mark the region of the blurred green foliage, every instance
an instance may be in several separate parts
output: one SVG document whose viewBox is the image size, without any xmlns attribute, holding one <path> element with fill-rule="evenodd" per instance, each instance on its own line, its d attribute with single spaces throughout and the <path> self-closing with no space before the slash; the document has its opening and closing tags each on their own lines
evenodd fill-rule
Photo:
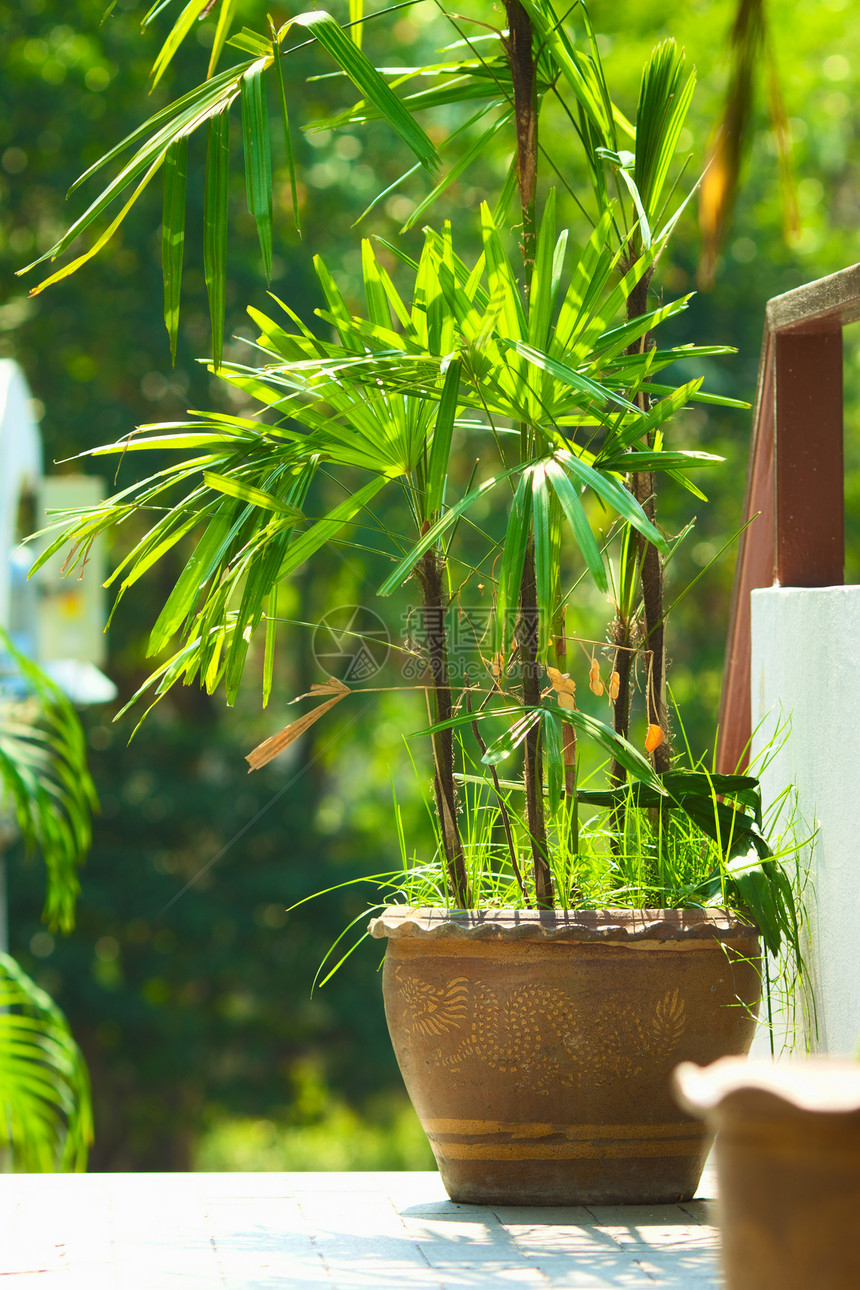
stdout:
<svg viewBox="0 0 860 1290">
<path fill-rule="evenodd" d="M 172 695 L 127 745 L 133 722 L 111 725 L 110 712 L 87 713 L 92 766 L 102 804 L 73 939 L 60 943 L 33 920 L 40 874 L 16 865 L 11 893 L 12 950 L 65 1010 L 92 1068 L 96 1117 L 93 1168 L 400 1167 L 416 1161 L 376 984 L 379 950 L 366 945 L 322 993 L 309 997 L 316 965 L 344 924 L 361 912 L 366 896 L 352 887 L 287 915 L 285 908 L 311 891 L 395 865 L 389 768 L 416 846 L 427 833 L 396 729 L 424 714 L 399 715 L 397 696 L 381 696 L 372 712 L 338 710 L 286 756 L 247 779 L 242 754 L 286 721 L 282 705 L 317 679 L 308 630 L 297 628 L 281 659 L 270 711 L 260 715 L 251 691 L 232 710 L 191 690 Z M 72 11 L 58 0 L 0 0 L 4 39 L 0 107 L 0 353 L 19 360 L 41 405 L 47 459 L 60 460 L 146 421 L 182 415 L 188 407 L 217 407 L 224 394 L 197 361 L 210 350 L 197 209 L 190 212 L 183 312 L 175 368 L 161 318 L 159 201 L 153 192 L 107 251 L 77 276 L 33 300 L 14 272 L 56 238 L 73 213 L 62 197 L 78 173 L 139 122 L 159 32 L 138 33 L 142 5 L 122 0 L 102 24 L 105 0 L 82 0 Z M 853 107 L 860 89 L 860 34 L 848 0 L 771 0 L 769 9 L 791 133 L 802 230 L 786 244 L 774 144 L 760 86 L 754 142 L 713 291 L 699 295 L 673 326 L 671 340 L 735 344 L 740 352 L 707 374 L 709 389 L 753 400 L 765 300 L 860 259 L 860 146 Z M 276 219 L 273 290 L 309 318 L 317 295 L 308 271 L 311 253 L 323 253 L 346 293 L 357 289 L 360 263 L 355 220 L 373 196 L 410 164 L 380 126 L 298 139 L 304 238 L 300 253 L 291 220 L 284 157 L 274 156 L 286 212 Z M 726 38 L 734 7 L 730 0 L 694 0 L 680 9 L 664 0 L 594 0 L 591 9 L 608 69 L 626 110 L 635 108 L 639 69 L 655 40 L 671 33 L 684 47 L 700 78 L 684 145 L 699 163 L 727 81 Z M 672 614 L 669 639 L 672 684 L 697 752 L 713 745 L 734 546 Z M 704 568 L 740 525 L 750 416 L 699 408 L 686 414 L 685 442 L 727 456 L 727 466 L 704 481 L 710 498 L 671 572 L 669 600 Z M 250 337 L 244 306 L 266 307 L 256 238 L 238 175 L 231 199 L 227 335 Z M 857 432 L 858 344 L 846 334 L 847 580 L 860 580 L 860 436 Z M 153 617 L 140 594 L 122 607 L 110 632 L 111 672 L 126 699 L 146 675 L 141 643 Z M 356 555 L 325 589 L 298 578 L 289 616 L 311 624 L 332 604 L 364 604 L 373 581 Z M 694 288 L 700 245 L 692 209 L 677 234 L 661 281 L 673 296 Z M 456 218 L 495 186 L 498 175 L 471 168 L 445 199 L 463 240 L 471 222 Z M 422 193 L 404 186 L 378 205 L 366 229 L 393 236 Z M 337 81 L 295 79 L 289 93 L 337 110 L 352 101 Z M 184 49 L 150 99 L 152 110 L 187 80 L 185 58 L 205 66 L 207 49 Z M 424 6 L 396 16 L 395 34 L 407 62 L 411 43 L 426 39 Z M 672 531 L 688 517 L 687 500 L 663 491 L 660 519 Z M 189 152 L 189 194 L 201 204 L 202 146 Z M 331 1092 L 328 1106 L 308 1111 L 308 1087 Z M 249 22 L 261 5 L 245 0 Z"/>
<path fill-rule="evenodd" d="M 372 1098 L 364 1106 L 360 1115 L 326 1084 L 319 1065 L 310 1059 L 295 1063 L 288 1086 L 290 1101 L 286 1107 L 270 1107 L 266 1117 L 239 1117 L 215 1110 L 193 1149 L 192 1168 L 207 1171 L 307 1170 L 320 1171 L 426 1169 L 435 1167 L 430 1146 L 405 1094 Z"/>
</svg>

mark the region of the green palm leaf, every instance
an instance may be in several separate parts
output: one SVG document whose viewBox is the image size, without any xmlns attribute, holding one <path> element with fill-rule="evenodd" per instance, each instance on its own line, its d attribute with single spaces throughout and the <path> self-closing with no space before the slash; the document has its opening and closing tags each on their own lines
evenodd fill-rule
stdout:
<svg viewBox="0 0 860 1290">
<path fill-rule="evenodd" d="M 603 146 L 616 147 L 615 121 L 613 112 L 608 109 L 605 92 L 605 84 L 592 59 L 578 51 L 550 0 L 521 0 L 545 49 L 554 61 L 572 94 L 597 132 Z"/>
<path fill-rule="evenodd" d="M 655 48 L 643 72 L 637 109 L 635 155 L 633 178 L 652 226 L 658 215 L 658 206 L 668 172 L 690 104 L 696 79 L 694 71 L 683 81 L 685 58 L 673 39 L 667 39 Z"/>
<path fill-rule="evenodd" d="M 435 518 L 441 510 L 443 504 L 449 464 L 450 451 L 457 408 L 460 383 L 461 361 L 455 358 L 450 364 L 447 370 L 435 423 L 427 473 L 425 515 L 429 519 Z"/>
<path fill-rule="evenodd" d="M 153 86 L 157 85 L 170 64 L 177 50 L 205 9 L 211 5 L 211 0 L 189 0 L 161 48 L 154 63 L 152 71 Z"/>
<path fill-rule="evenodd" d="M 187 173 L 187 137 L 183 136 L 170 145 L 167 153 L 164 178 L 164 192 L 162 230 L 162 261 L 164 285 L 164 316 L 170 342 L 171 358 L 175 362 L 178 327 L 185 234 L 186 179 Z"/>
<path fill-rule="evenodd" d="M 6 632 L 0 627 L 0 647 L 26 686 L 23 697 L 0 695 L 0 799 L 12 812 L 26 845 L 41 852 L 48 873 L 44 917 L 51 927 L 67 931 L 73 927 L 75 904 L 79 889 L 77 869 L 89 849 L 91 838 L 91 813 L 96 804 L 95 791 L 87 769 L 84 735 L 74 709 L 56 685 L 14 647 Z"/>
<path fill-rule="evenodd" d="M 561 506 L 562 510 L 570 525 L 575 539 L 590 572 L 600 590 L 608 592 L 608 581 L 602 553 L 587 518 L 578 492 L 558 462 L 550 458 L 544 464 L 546 475 Z"/>
<path fill-rule="evenodd" d="M 75 188 L 127 149 L 139 144 L 133 156 L 89 207 L 44 254 L 18 272 L 22 275 L 46 260 L 54 260 L 98 219 L 110 204 L 143 176 L 131 199 L 110 229 L 113 233 L 163 162 L 170 146 L 176 139 L 189 134 L 223 109 L 236 95 L 245 71 L 254 64 L 247 63 L 223 73 L 193 90 L 154 116 L 96 163 L 76 181 Z M 56 278 L 50 278 L 33 290 L 38 291 Z"/>
<path fill-rule="evenodd" d="M 520 592 L 526 555 L 532 530 L 532 485 L 531 476 L 535 467 L 526 467 L 517 485 L 509 515 L 498 578 L 498 589 L 496 611 L 497 632 L 496 649 L 507 653 L 513 638 L 520 598 Z"/>
<path fill-rule="evenodd" d="M 544 462 L 537 462 L 531 472 L 532 498 L 532 527 L 534 543 L 536 595 L 538 611 L 538 657 L 544 660 L 548 649 L 559 571 L 559 561 L 553 559 L 553 548 L 551 514 L 551 493 L 547 483 L 547 474 Z"/>
<path fill-rule="evenodd" d="M 67 1021 L 53 1001 L 23 971 L 9 955 L 0 952 L 0 1114 L 3 1126 L 2 1138 L 10 1151 L 13 1168 L 23 1172 L 48 1172 L 56 1169 L 84 1171 L 93 1133 L 89 1080 L 85 1061 L 70 1032 Z"/>
<path fill-rule="evenodd" d="M 323 10 L 317 10 L 289 19 L 278 32 L 279 44 L 292 26 L 304 28 L 325 48 L 365 98 L 372 103 L 381 116 L 400 136 L 423 165 L 432 172 L 439 168 L 438 152 L 427 135 L 393 92 L 377 70 L 331 15 Z"/>
<path fill-rule="evenodd" d="M 386 596 L 392 594 L 407 578 L 424 553 L 438 542 L 445 532 L 480 498 L 497 484 L 521 472 L 523 467 L 518 465 L 484 481 L 469 492 L 447 511 L 443 515 L 420 539 L 411 550 L 398 564 L 394 571 L 385 581 L 379 589 L 379 595 Z"/>
<path fill-rule="evenodd" d="M 220 0 L 220 9 L 207 72 L 207 79 L 213 76 L 228 37 L 236 6 L 236 0 Z"/>
<path fill-rule="evenodd" d="M 430 208 L 437 200 L 458 178 L 472 167 L 487 150 L 490 143 L 497 134 L 510 123 L 513 113 L 509 110 L 503 112 L 484 130 L 431 191 L 416 207 L 403 226 L 403 232 L 409 231 L 422 220 Z M 483 119 L 488 109 L 483 109 L 477 120 Z"/>
<path fill-rule="evenodd" d="M 646 517 L 640 506 L 621 482 L 610 474 L 592 467 L 572 453 L 562 450 L 555 454 L 557 460 L 581 483 L 591 488 L 599 497 L 610 505 L 618 514 L 635 528 L 664 554 L 668 553 L 669 548 L 665 538 Z"/>
<path fill-rule="evenodd" d="M 260 59 L 245 72 L 241 82 L 241 101 L 247 201 L 248 209 L 256 224 L 267 280 L 271 277 L 272 255 L 272 174 L 267 106 L 262 78 L 268 60 Z"/>
<path fill-rule="evenodd" d="M 216 369 L 220 367 L 222 358 L 226 292 L 226 264 L 228 220 L 229 156 L 229 104 L 210 119 L 207 155 L 204 206 L 204 228 L 203 233 L 204 273 L 210 312 L 213 349 L 213 363 Z"/>
</svg>

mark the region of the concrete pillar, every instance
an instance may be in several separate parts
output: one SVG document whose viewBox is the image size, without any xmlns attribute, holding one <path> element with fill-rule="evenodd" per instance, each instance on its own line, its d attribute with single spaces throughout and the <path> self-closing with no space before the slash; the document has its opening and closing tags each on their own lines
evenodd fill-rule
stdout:
<svg viewBox="0 0 860 1290">
<path fill-rule="evenodd" d="M 774 801 L 787 785 L 795 786 L 801 828 L 818 829 L 814 845 L 805 853 L 810 877 L 806 891 L 809 926 L 808 961 L 818 1003 L 818 1037 L 809 1036 L 812 1050 L 835 1054 L 855 1054 L 860 1038 L 860 689 L 857 651 L 860 640 L 860 586 L 774 587 L 752 591 L 751 705 L 753 726 L 753 755 L 766 746 L 780 720 L 790 720 L 790 735 L 762 776 L 764 802 Z M 759 1034 L 753 1051 L 764 1052 L 765 1042 Z"/>
</svg>

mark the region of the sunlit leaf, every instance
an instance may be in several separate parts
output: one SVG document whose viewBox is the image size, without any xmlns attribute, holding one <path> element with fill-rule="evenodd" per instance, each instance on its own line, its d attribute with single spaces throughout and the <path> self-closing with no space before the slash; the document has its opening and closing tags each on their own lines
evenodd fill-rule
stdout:
<svg viewBox="0 0 860 1290">
<path fill-rule="evenodd" d="M 589 523 L 578 492 L 558 462 L 551 459 L 545 463 L 546 474 L 558 499 L 567 520 L 571 527 L 578 547 L 598 587 L 603 591 L 608 591 L 608 580 L 601 550 Z"/>
<path fill-rule="evenodd" d="M 111 239 L 124 220 L 138 198 L 160 167 L 164 159 L 163 155 L 157 158 L 120 212 L 107 228 L 86 252 L 60 270 L 45 279 L 30 291 L 30 296 L 37 296 L 48 287 L 68 277 L 96 256 Z"/>
<path fill-rule="evenodd" d="M 207 71 L 207 78 L 211 78 L 214 74 L 229 33 L 235 9 L 236 0 L 220 0 L 220 7 L 218 19 Z"/>
<path fill-rule="evenodd" d="M 534 544 L 535 582 L 538 613 L 538 657 L 544 660 L 549 643 L 559 567 L 558 559 L 554 560 L 551 533 L 550 504 L 551 497 L 547 484 L 546 464 L 542 461 L 535 464 L 531 472 L 532 496 L 532 528 Z"/>
<path fill-rule="evenodd" d="M 444 501 L 454 423 L 458 404 L 461 364 L 460 359 L 454 359 L 448 366 L 435 422 L 427 474 L 425 512 L 428 519 L 440 512 Z"/>
<path fill-rule="evenodd" d="M 185 233 L 186 188 L 187 166 L 187 138 L 183 136 L 169 146 L 165 163 L 162 232 L 162 264 L 164 284 L 164 316 L 170 342 L 171 358 L 175 363 L 178 328 Z"/>
<path fill-rule="evenodd" d="M 283 71 L 283 55 L 279 45 L 277 46 L 274 61 L 277 74 L 285 148 L 290 181 L 292 207 L 294 224 L 297 232 L 301 237 L 301 221 L 294 152 L 293 148 Z"/>
<path fill-rule="evenodd" d="M 448 509 L 432 527 L 424 534 L 407 555 L 398 564 L 395 570 L 385 581 L 378 591 L 380 595 L 387 596 L 397 589 L 411 572 L 423 554 L 438 542 L 441 537 L 472 504 L 498 483 L 510 478 L 521 471 L 523 467 L 517 466 L 484 481 L 465 495 L 460 501 Z"/>
<path fill-rule="evenodd" d="M 255 488 L 234 478 L 209 472 L 204 472 L 204 481 L 210 488 L 267 510 L 273 511 L 290 518 L 297 523 L 304 522 L 306 518 L 301 510 L 286 503 L 281 499 L 261 489 Z"/>
<path fill-rule="evenodd" d="M 547 773 L 547 790 L 549 811 L 552 816 L 558 811 L 561 802 L 564 779 L 564 766 L 562 732 L 561 724 L 556 713 L 549 708 L 544 711 L 542 724 L 543 740 L 543 758 Z"/>
<path fill-rule="evenodd" d="M 205 8 L 210 4 L 212 0 L 189 0 L 161 48 L 155 60 L 152 70 L 153 86 L 157 85 L 173 58 L 176 52 Z"/>
<path fill-rule="evenodd" d="M 246 71 L 241 81 L 241 101 L 247 201 L 248 209 L 256 224 L 267 280 L 271 278 L 272 256 L 272 175 L 268 117 L 263 78 L 266 60 L 261 59 Z"/>
<path fill-rule="evenodd" d="M 309 31 L 334 59 L 366 99 L 373 104 L 383 118 L 400 136 L 422 163 L 431 171 L 438 169 L 438 155 L 436 149 L 426 134 L 390 88 L 377 70 L 331 15 L 321 9 L 291 18 L 278 32 L 279 41 L 292 26 L 299 26 Z"/>
<path fill-rule="evenodd" d="M 512 118 L 512 111 L 503 113 L 494 120 L 462 155 L 431 191 L 416 207 L 403 225 L 404 233 L 419 223 L 441 195 L 486 152 L 491 141 L 499 131 L 509 125 Z"/>
<path fill-rule="evenodd" d="M 593 468 L 568 451 L 559 451 L 555 455 L 569 473 L 573 475 L 583 484 L 589 487 L 662 552 L 668 553 L 668 544 L 663 536 L 647 518 L 642 508 L 620 481 L 604 471 Z"/>
<path fill-rule="evenodd" d="M 213 363 L 216 369 L 220 367 L 222 359 L 226 293 L 226 263 L 228 223 L 229 157 L 229 106 L 212 118 L 209 128 L 204 206 L 204 273 L 209 304 L 213 350 Z"/>
</svg>

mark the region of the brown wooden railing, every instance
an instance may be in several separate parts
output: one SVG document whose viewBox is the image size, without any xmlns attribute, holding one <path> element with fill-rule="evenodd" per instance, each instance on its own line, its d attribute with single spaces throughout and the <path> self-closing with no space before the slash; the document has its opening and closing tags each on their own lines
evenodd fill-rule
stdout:
<svg viewBox="0 0 860 1290">
<path fill-rule="evenodd" d="M 750 591 L 774 585 L 801 587 L 841 585 L 844 575 L 842 327 L 860 318 L 860 264 L 768 301 L 755 405 L 743 522 L 751 521 L 742 535 L 732 600 L 721 702 L 717 768 L 728 773 L 747 760 L 745 753 L 751 731 L 750 662 Z"/>
</svg>

